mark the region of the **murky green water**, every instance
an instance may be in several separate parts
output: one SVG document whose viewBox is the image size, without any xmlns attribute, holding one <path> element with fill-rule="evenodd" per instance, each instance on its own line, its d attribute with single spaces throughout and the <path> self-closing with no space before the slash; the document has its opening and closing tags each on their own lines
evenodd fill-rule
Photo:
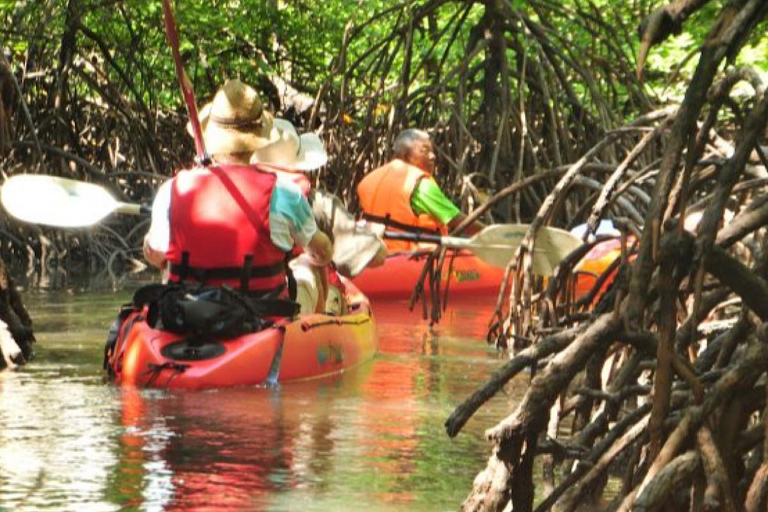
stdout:
<svg viewBox="0 0 768 512">
<path fill-rule="evenodd" d="M 455 407 L 504 362 L 481 338 L 490 309 L 473 304 L 456 305 L 435 334 L 403 305 L 375 305 L 381 340 L 380 355 L 360 369 L 330 380 L 284 385 L 280 389 L 240 388 L 201 392 L 175 392 L 120 389 L 103 382 L 101 366 L 103 339 L 118 305 L 127 300 L 131 292 L 116 294 L 25 293 L 24 298 L 34 319 L 38 342 L 36 359 L 21 371 L 0 373 L 0 510 L 112 511 L 117 510 L 175 511 L 434 511 L 458 509 L 490 452 L 482 433 L 509 411 L 527 383 L 521 379 L 472 419 L 457 439 L 448 439 L 442 424 Z"/>
</svg>

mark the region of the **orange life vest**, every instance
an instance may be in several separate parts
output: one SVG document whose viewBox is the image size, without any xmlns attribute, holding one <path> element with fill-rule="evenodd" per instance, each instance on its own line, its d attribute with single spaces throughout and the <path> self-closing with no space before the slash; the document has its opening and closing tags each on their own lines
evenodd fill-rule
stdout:
<svg viewBox="0 0 768 512">
<path fill-rule="evenodd" d="M 196 282 L 213 286 L 226 285 L 265 295 L 280 293 L 286 286 L 285 253 L 272 243 L 269 225 L 269 206 L 276 179 L 274 174 L 263 172 L 250 165 L 219 165 L 206 168 L 198 168 L 178 172 L 172 185 L 169 215 L 170 241 L 166 257 L 170 263 L 169 281 Z"/>
<path fill-rule="evenodd" d="M 395 160 L 374 170 L 363 178 L 357 188 L 360 204 L 363 211 L 363 218 L 373 223 L 382 224 L 390 230 L 420 233 L 445 234 L 445 227 L 426 214 L 416 215 L 411 208 L 411 198 L 422 179 L 432 179 L 428 173 L 399 159 Z M 390 240 L 384 239 L 389 252 L 418 250 L 419 245 L 412 242 Z"/>
</svg>

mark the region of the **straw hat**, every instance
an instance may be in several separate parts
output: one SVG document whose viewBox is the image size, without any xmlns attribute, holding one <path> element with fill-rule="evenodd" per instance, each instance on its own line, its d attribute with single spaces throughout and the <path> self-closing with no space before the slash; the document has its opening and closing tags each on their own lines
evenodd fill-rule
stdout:
<svg viewBox="0 0 768 512">
<path fill-rule="evenodd" d="M 202 107 L 199 113 L 200 123 L 207 150 L 212 154 L 250 152 L 271 144 L 280 138 L 279 130 L 274 126 L 273 116 L 263 108 L 259 95 L 253 88 L 236 79 L 226 81 L 216 94 L 211 102 Z M 191 125 L 187 124 L 188 131 L 192 134 Z"/>
<path fill-rule="evenodd" d="M 304 134 L 299 136 L 296 129 L 289 121 L 282 119 L 275 119 L 271 113 L 264 109 L 258 94 L 253 88 L 236 79 L 227 80 L 211 101 L 200 109 L 199 117 L 206 147 L 210 154 L 253 152 L 252 163 L 267 163 L 282 164 L 304 172 L 317 169 L 327 163 L 327 155 L 320 139 L 316 134 Z M 192 126 L 188 123 L 187 130 L 192 135 Z"/>
<path fill-rule="evenodd" d="M 276 118 L 272 123 L 278 134 L 277 138 L 255 150 L 251 158 L 251 163 L 266 163 L 281 164 L 298 171 L 306 172 L 318 169 L 327 163 L 327 155 L 322 142 L 316 134 L 310 133 L 299 135 L 293 124 L 284 119 Z"/>
</svg>

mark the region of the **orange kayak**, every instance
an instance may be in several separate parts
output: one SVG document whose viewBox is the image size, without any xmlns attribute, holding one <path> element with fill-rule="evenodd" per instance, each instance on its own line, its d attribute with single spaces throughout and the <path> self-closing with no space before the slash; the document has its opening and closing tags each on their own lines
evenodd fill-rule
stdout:
<svg viewBox="0 0 768 512">
<path fill-rule="evenodd" d="M 390 255 L 382 266 L 375 268 L 368 268 L 353 279 L 353 283 L 371 299 L 397 299 L 406 300 L 410 298 L 413 289 L 422 271 L 423 266 L 429 251 L 424 252 L 400 253 Z M 443 284 L 450 275 L 449 293 L 453 296 L 472 296 L 497 294 L 505 269 L 488 265 L 468 251 L 456 251 L 451 265 L 451 254 L 446 256 L 442 278 Z"/>
<path fill-rule="evenodd" d="M 181 335 L 152 328 L 146 323 L 144 311 L 132 312 L 122 323 L 116 345 L 107 362 L 113 380 L 116 384 L 143 387 L 200 389 L 244 385 L 254 385 L 317 378 L 339 373 L 368 361 L 378 350 L 378 337 L 375 323 L 368 300 L 354 285 L 346 283 L 349 312 L 342 316 L 313 314 L 279 321 L 269 328 L 228 340 L 213 339 L 195 342 Z"/>
<path fill-rule="evenodd" d="M 616 259 L 621 257 L 621 242 L 617 239 L 610 239 L 595 245 L 576 266 L 574 270 L 577 272 L 578 278 L 576 286 L 576 296 L 581 297 L 589 293 L 599 278 L 603 273 Z M 615 276 L 616 270 L 614 270 L 612 275 L 607 279 L 601 288 L 600 293 L 602 293 L 610 284 Z"/>
<path fill-rule="evenodd" d="M 371 299 L 408 300 L 421 273 L 424 263 L 429 252 L 400 253 L 389 256 L 384 264 L 377 268 L 368 268 L 353 279 L 354 284 Z M 450 265 L 450 255 L 446 256 L 442 277 L 443 284 L 450 275 L 449 294 L 454 297 L 471 297 L 497 295 L 505 269 L 488 265 L 468 251 L 459 250 Z M 616 240 L 608 240 L 594 247 L 574 269 L 579 273 L 576 288 L 577 297 L 583 296 L 590 291 L 597 278 L 620 254 L 620 242 Z"/>
</svg>

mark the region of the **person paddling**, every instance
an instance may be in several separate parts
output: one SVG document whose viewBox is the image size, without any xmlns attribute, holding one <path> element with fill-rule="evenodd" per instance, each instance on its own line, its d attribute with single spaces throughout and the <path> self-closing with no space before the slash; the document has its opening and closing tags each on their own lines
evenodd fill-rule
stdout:
<svg viewBox="0 0 768 512">
<path fill-rule="evenodd" d="M 444 194 L 433 177 L 435 170 L 435 153 L 429 134 L 420 129 L 406 129 L 397 136 L 393 145 L 393 160 L 367 174 L 360 182 L 357 189 L 364 219 L 381 229 L 381 225 L 391 230 L 419 233 L 444 234 L 458 226 L 466 217 Z M 405 241 L 385 240 L 390 252 L 411 251 L 418 249 L 418 244 Z M 464 231 L 463 235 L 473 235 L 485 227 L 481 222 L 474 222 Z"/>
<path fill-rule="evenodd" d="M 276 179 L 275 175 L 250 163 L 252 152 L 268 146 L 283 136 L 272 115 L 264 109 L 256 91 L 238 80 L 227 80 L 211 101 L 202 108 L 199 115 L 205 144 L 213 160 L 213 165 L 182 170 L 159 188 L 153 203 L 151 225 L 144 242 L 144 256 L 153 265 L 167 271 L 170 282 L 190 282 L 215 286 L 226 285 L 246 291 L 254 297 L 286 297 L 286 254 L 296 245 L 303 247 L 308 258 L 317 266 L 328 265 L 332 255 L 332 241 L 317 227 L 308 202 L 298 187 Z"/>
<path fill-rule="evenodd" d="M 296 301 L 300 304 L 302 313 L 310 312 L 343 314 L 345 309 L 344 287 L 337 273 L 349 278 L 354 277 L 368 267 L 377 267 L 384 263 L 387 252 L 386 247 L 379 237 L 369 228 L 356 222 L 355 218 L 345 207 L 338 197 L 326 191 L 313 188 L 307 174 L 322 167 L 327 161 L 327 155 L 319 136 L 309 133 L 299 135 L 295 127 L 287 120 L 276 118 L 273 122 L 282 134 L 275 141 L 254 151 L 250 161 L 261 168 L 275 173 L 279 181 L 284 180 L 298 185 L 308 199 L 319 230 L 325 233 L 333 242 L 333 267 L 318 267 L 307 254 L 299 254 L 291 261 L 290 266 L 297 283 L 297 294 Z"/>
</svg>

